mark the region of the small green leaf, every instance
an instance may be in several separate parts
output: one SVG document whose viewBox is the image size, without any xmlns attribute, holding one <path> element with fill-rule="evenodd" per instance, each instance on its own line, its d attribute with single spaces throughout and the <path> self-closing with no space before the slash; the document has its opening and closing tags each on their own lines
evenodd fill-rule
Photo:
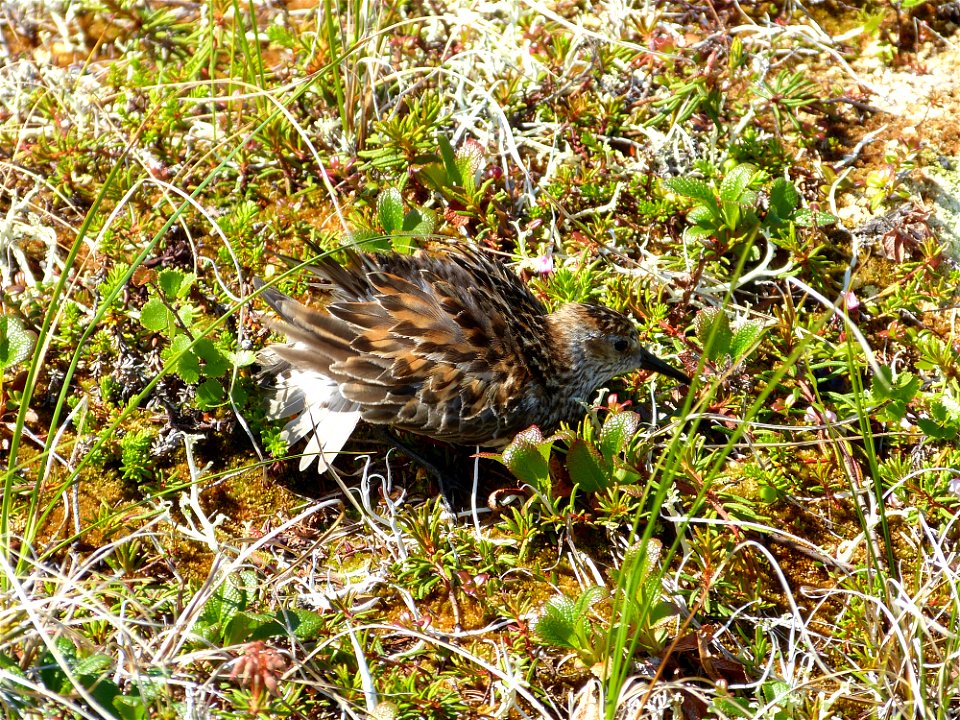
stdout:
<svg viewBox="0 0 960 720">
<path fill-rule="evenodd" d="M 724 222 L 724 226 L 731 231 L 737 230 L 739 228 L 741 221 L 742 209 L 740 204 L 736 202 L 724 201 L 721 207 Z"/>
<path fill-rule="evenodd" d="M 743 163 L 730 170 L 721 182 L 718 193 L 722 201 L 738 203 L 743 202 L 743 196 L 753 178 L 757 172 L 757 168 L 753 165 L 749 163 Z"/>
<path fill-rule="evenodd" d="M 137 695 L 133 695 L 125 696 L 121 695 L 114 698 L 112 702 L 113 707 L 121 720 L 145 720 L 148 716 L 146 706 L 143 699 Z"/>
<path fill-rule="evenodd" d="M 407 255 L 411 254 L 417 249 L 411 236 L 406 234 L 398 234 L 393 237 L 391 241 L 391 249 L 398 254 Z"/>
<path fill-rule="evenodd" d="M 541 431 L 538 426 L 534 425 L 524 430 L 517 434 L 516 438 L 521 438 L 535 444 L 544 460 L 548 460 L 552 451 L 553 437 L 544 438 Z"/>
<path fill-rule="evenodd" d="M 595 493 L 612 485 L 614 481 L 607 465 L 596 448 L 577 437 L 571 444 L 568 450 L 566 461 L 566 466 L 572 481 L 579 486 L 583 492 Z"/>
<path fill-rule="evenodd" d="M 404 217 L 403 199 L 400 192 L 396 188 L 390 187 L 380 193 L 377 202 L 377 211 L 383 234 L 391 235 L 403 231 Z"/>
<path fill-rule="evenodd" d="M 592 585 L 584 590 L 580 597 L 577 600 L 575 604 L 575 618 L 579 620 L 598 602 L 607 597 L 609 593 L 604 587 L 597 585 Z"/>
<path fill-rule="evenodd" d="M 242 384 L 236 382 L 231 389 L 230 396 L 234 404 L 239 407 L 242 407 L 246 404 L 249 394 Z"/>
<path fill-rule="evenodd" d="M 224 629 L 223 638 L 226 645 L 234 645 L 277 637 L 284 637 L 287 633 L 286 628 L 272 615 L 241 611 L 231 617 Z"/>
<path fill-rule="evenodd" d="M 175 298 L 179 296 L 180 290 L 185 277 L 184 273 L 178 270 L 172 269 L 165 269 L 160 272 L 158 278 L 158 283 L 163 294 L 168 298 Z"/>
<path fill-rule="evenodd" d="M 476 188 L 476 179 L 474 175 L 469 172 L 469 161 L 459 157 L 458 158 L 457 162 L 458 166 L 458 172 L 462 180 L 462 186 L 465 194 L 468 197 L 472 196 L 475 192 Z"/>
<path fill-rule="evenodd" d="M 546 644 L 556 647 L 561 647 L 571 649 L 578 649 L 576 630 L 577 619 L 575 602 L 564 596 L 555 596 L 548 601 L 544 608 L 544 614 L 536 622 L 533 629 L 537 636 Z"/>
<path fill-rule="evenodd" d="M 197 407 L 201 410 L 209 410 L 220 406 L 224 404 L 226 400 L 226 393 L 223 387 L 218 380 L 212 379 L 208 379 L 197 387 L 196 392 L 196 397 Z"/>
<path fill-rule="evenodd" d="M 738 36 L 735 36 L 730 44 L 730 48 L 728 52 L 728 71 L 732 75 L 735 70 L 740 67 L 744 60 L 744 48 L 742 39 Z"/>
<path fill-rule="evenodd" d="M 145 303 L 140 313 L 140 322 L 146 329 L 155 332 L 165 332 L 174 325 L 174 317 L 172 313 L 161 300 L 155 298 Z"/>
<path fill-rule="evenodd" d="M 645 543 L 637 543 L 629 547 L 626 552 L 619 575 L 625 578 L 636 578 L 636 582 L 643 585 L 651 575 L 651 571 L 658 562 L 662 552 L 662 543 L 652 537 Z"/>
<path fill-rule="evenodd" d="M 165 359 L 171 358 L 183 353 L 172 367 L 172 371 L 181 377 L 187 384 L 194 384 L 199 381 L 201 370 L 199 359 L 195 353 L 189 348 L 191 341 L 186 335 L 178 334 L 174 338 L 167 350 L 160 355 Z"/>
<path fill-rule="evenodd" d="M 798 191 L 793 184 L 783 178 L 778 178 L 771 184 L 769 202 L 770 210 L 776 213 L 777 219 L 784 220 L 788 218 L 798 206 L 800 198 Z"/>
<path fill-rule="evenodd" d="M 905 417 L 908 406 L 916 396 L 921 386 L 921 380 L 911 373 L 907 372 L 900 373 L 893 381 L 893 373 L 890 367 L 881 367 L 876 380 L 872 385 L 870 393 L 873 399 L 884 404 L 882 412 L 886 419 L 893 422 L 898 422 Z"/>
<path fill-rule="evenodd" d="M 257 353 L 251 350 L 237 350 L 239 351 L 229 353 L 228 356 L 229 360 L 234 367 L 247 367 L 255 363 L 257 359 Z"/>
<path fill-rule="evenodd" d="M 439 192 L 446 190 L 451 186 L 446 170 L 441 162 L 433 162 L 420 168 L 418 173 L 423 179 L 425 183 L 435 190 Z"/>
<path fill-rule="evenodd" d="M 168 299 L 181 299 L 187 296 L 195 283 L 197 279 L 195 273 L 186 273 L 173 269 L 167 269 L 160 272 L 158 278 L 158 282 L 161 290 Z"/>
<path fill-rule="evenodd" d="M 75 676 L 97 702 L 105 708 L 113 707 L 114 700 L 121 695 L 119 687 L 109 676 L 113 666 L 113 660 L 105 655 L 98 655 L 81 662 L 74 670 Z M 99 668 L 94 672 L 84 672 L 85 667 L 94 667 Z"/>
<path fill-rule="evenodd" d="M 471 196 L 475 193 L 476 187 L 476 176 L 483 164 L 483 157 L 479 144 L 472 142 L 468 142 L 461 146 L 456 153 L 456 162 L 462 185 L 467 196 Z"/>
<path fill-rule="evenodd" d="M 640 426 L 640 417 L 637 413 L 630 411 L 611 413 L 606 419 L 601 430 L 599 442 L 601 454 L 608 465 L 612 465 L 613 459 L 625 450 Z"/>
<path fill-rule="evenodd" d="M 706 227 L 698 225 L 687 226 L 683 232 L 683 238 L 687 241 L 700 241 L 708 239 L 715 236 L 716 232 L 715 228 L 711 227 Z"/>
<path fill-rule="evenodd" d="M 327 625 L 322 615 L 311 610 L 294 608 L 278 611 L 275 616 L 276 620 L 293 633 L 298 640 L 309 641 L 317 638 Z"/>
<path fill-rule="evenodd" d="M 226 373 L 230 368 L 230 364 L 227 358 L 216 346 L 209 338 L 198 338 L 193 345 L 193 352 L 204 362 L 203 373 L 208 377 L 219 377 Z"/>
<path fill-rule="evenodd" d="M 102 654 L 95 654 L 79 660 L 72 668 L 74 672 L 78 675 L 97 676 L 111 669 L 113 665 L 113 661 L 109 656 Z"/>
<path fill-rule="evenodd" d="M 922 432 L 928 437 L 935 440 L 948 441 L 954 440 L 958 434 L 958 427 L 949 427 L 934 419 L 918 417 L 915 422 Z"/>
<path fill-rule="evenodd" d="M 921 385 L 920 379 L 911 372 L 900 372 L 894 380 L 893 370 L 888 366 L 881 366 L 878 375 L 881 382 L 873 383 L 872 392 L 878 399 L 898 399 L 908 403 L 915 396 Z"/>
<path fill-rule="evenodd" d="M 797 225 L 801 227 L 814 227 L 812 226 L 823 227 L 835 224 L 838 220 L 832 214 L 820 211 L 814 211 L 805 208 L 801 208 L 796 211 L 790 219 Z"/>
<path fill-rule="evenodd" d="M 713 698 L 712 709 L 723 716 L 734 718 L 752 718 L 754 714 L 748 701 L 730 697 L 717 696 Z"/>
<path fill-rule="evenodd" d="M 436 214 L 431 210 L 423 208 L 413 208 L 404 218 L 403 227 L 403 231 L 412 235 L 419 237 L 426 237 L 432 234 L 436 225 Z"/>
<path fill-rule="evenodd" d="M 199 306 L 189 303 L 181 303 L 175 311 L 181 327 L 192 327 L 196 322 L 198 318 L 202 315 L 202 311 Z M 171 324 L 171 330 L 174 328 Z"/>
<path fill-rule="evenodd" d="M 196 274 L 192 273 L 183 274 L 177 294 L 177 298 L 183 298 L 187 296 L 197 280 Z"/>
<path fill-rule="evenodd" d="M 728 318 L 722 309 L 710 307 L 702 309 L 697 315 L 694 323 L 696 335 L 704 349 L 704 353 L 711 362 L 716 362 L 725 356 L 730 355 L 730 351 L 733 335 L 730 328 Z"/>
<path fill-rule="evenodd" d="M 502 461 L 513 474 L 522 482 L 526 483 L 539 490 L 549 488 L 549 465 L 547 460 L 551 443 L 543 439 L 539 428 L 533 426 L 517 435 L 513 441 L 505 448 L 502 454 Z M 543 452 L 542 445 L 546 445 L 547 457 Z"/>
<path fill-rule="evenodd" d="M 438 138 L 438 144 L 443 162 L 443 167 L 446 172 L 446 181 L 445 185 L 448 187 L 463 187 L 463 178 L 460 172 L 455 152 L 449 140 L 441 134 Z"/>
<path fill-rule="evenodd" d="M 956 421 L 957 417 L 955 403 L 948 404 L 945 400 L 946 398 L 942 397 L 934 399 L 931 403 L 929 410 L 932 418 L 940 424 L 944 424 L 950 421 Z"/>
<path fill-rule="evenodd" d="M 25 323 L 18 317 L 10 315 L 0 315 L 0 370 L 5 370 L 27 359 L 32 353 L 37 337 L 35 333 L 26 329 Z"/>
<path fill-rule="evenodd" d="M 769 485 L 761 485 L 758 490 L 758 495 L 761 501 L 768 504 L 776 502 L 780 499 L 780 493 L 777 488 Z"/>
<path fill-rule="evenodd" d="M 669 602 L 661 601 L 653 601 L 651 605 L 646 621 L 652 629 L 669 629 L 674 623 L 678 622 L 679 613 L 676 605 Z M 668 637 L 674 634 L 676 633 L 669 633 Z"/>
<path fill-rule="evenodd" d="M 688 222 L 694 225 L 700 225 L 705 227 L 709 227 L 711 223 L 717 223 L 721 221 L 719 207 L 715 202 L 709 202 L 695 205 L 686 216 Z"/>
<path fill-rule="evenodd" d="M 764 697 L 769 704 L 794 705 L 796 702 L 796 695 L 795 688 L 785 682 L 774 679 L 770 679 L 761 686 Z M 785 714 L 784 717 L 789 717 Z"/>
<path fill-rule="evenodd" d="M 675 177 L 665 181 L 666 186 L 679 195 L 708 203 L 716 204 L 716 194 L 712 188 L 705 182 L 698 179 L 682 177 Z"/>
<path fill-rule="evenodd" d="M 8 655 L 4 653 L 0 652 L 0 668 L 11 675 L 22 679 L 27 677 L 25 672 L 20 668 L 18 662 Z"/>
<path fill-rule="evenodd" d="M 733 360 L 737 361 L 744 357 L 751 347 L 756 343 L 763 331 L 763 327 L 761 323 L 756 321 L 747 321 L 740 326 L 733 335 L 730 345 L 730 354 Z"/>
<path fill-rule="evenodd" d="M 395 152 L 394 148 L 390 147 L 379 147 L 377 148 L 361 150 L 358 154 L 360 158 L 375 160 L 383 158 L 391 158 L 394 156 Z"/>
<path fill-rule="evenodd" d="M 54 692 L 62 694 L 73 692 L 72 684 L 65 671 L 49 651 L 44 652 L 36 666 L 39 670 L 39 674 L 44 686 Z M 67 665 L 72 668 L 77 659 L 77 649 L 74 643 L 68 638 L 61 636 L 54 640 L 54 644 Z"/>
<path fill-rule="evenodd" d="M 210 639 L 222 640 L 224 629 L 234 616 L 246 609 L 248 602 L 248 591 L 242 584 L 243 578 L 231 574 L 206 601 L 197 624 L 202 627 L 203 634 Z"/>
</svg>

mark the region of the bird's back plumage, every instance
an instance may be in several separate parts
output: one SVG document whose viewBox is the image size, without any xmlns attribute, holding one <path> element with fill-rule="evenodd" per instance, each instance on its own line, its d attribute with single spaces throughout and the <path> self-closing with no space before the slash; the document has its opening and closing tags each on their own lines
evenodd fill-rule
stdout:
<svg viewBox="0 0 960 720">
<path fill-rule="evenodd" d="M 546 310 L 519 279 L 499 263 L 475 250 L 464 248 L 442 255 L 420 252 L 414 255 L 368 255 L 349 250 L 345 266 L 325 257 L 308 268 L 332 295 L 324 311 L 313 310 L 268 287 L 263 297 L 285 321 L 277 329 L 287 334 L 288 344 L 273 346 L 266 351 L 270 373 L 281 376 L 281 384 L 292 388 L 303 373 L 330 378 L 345 403 L 334 397 L 340 410 L 360 415 L 364 420 L 463 444 L 492 444 L 523 428 L 514 421 L 516 405 L 525 402 L 521 391 L 551 374 L 549 355 L 539 342 Z M 310 411 L 310 400 L 295 392 L 296 400 L 275 404 L 272 413 Z M 329 400 L 319 397 L 312 377 L 314 416 L 327 421 Z"/>
</svg>

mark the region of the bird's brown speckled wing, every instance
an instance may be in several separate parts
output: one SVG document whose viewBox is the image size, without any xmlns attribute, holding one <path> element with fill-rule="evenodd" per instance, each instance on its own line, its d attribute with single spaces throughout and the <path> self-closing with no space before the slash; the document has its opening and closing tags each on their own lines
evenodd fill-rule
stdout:
<svg viewBox="0 0 960 720">
<path fill-rule="evenodd" d="M 413 256 L 349 254 L 347 267 L 325 259 L 310 269 L 332 287 L 334 299 L 323 314 L 267 294 L 267 299 L 286 320 L 289 344 L 278 349 L 282 359 L 312 367 L 336 381 L 344 398 L 359 404 L 363 419 L 464 444 L 487 444 L 520 431 L 530 409 L 517 407 L 518 402 L 532 402 L 544 377 L 550 377 L 549 354 L 541 344 L 546 310 L 517 277 L 481 252 L 464 246 L 456 246 L 441 257 L 423 251 Z"/>
</svg>

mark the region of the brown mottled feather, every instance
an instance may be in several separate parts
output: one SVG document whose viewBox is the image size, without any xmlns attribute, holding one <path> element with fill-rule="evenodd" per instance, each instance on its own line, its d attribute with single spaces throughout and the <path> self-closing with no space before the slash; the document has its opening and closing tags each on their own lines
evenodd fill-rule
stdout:
<svg viewBox="0 0 960 720">
<path fill-rule="evenodd" d="M 363 419 L 455 443 L 498 445 L 533 423 L 549 427 L 582 413 L 582 404 L 598 386 L 618 374 L 645 366 L 684 381 L 686 377 L 642 350 L 630 321 L 617 312 L 596 306 L 573 304 L 551 314 L 517 277 L 493 257 L 467 245 L 453 244 L 444 254 L 421 251 L 413 255 L 370 255 L 348 250 L 346 265 L 325 257 L 308 268 L 332 297 L 324 312 L 309 309 L 272 289 L 264 290 L 264 298 L 285 321 L 277 327 L 287 335 L 288 343 L 268 349 L 283 365 L 271 365 L 271 373 L 290 367 L 329 378 L 341 397 L 322 400 L 324 408 L 334 402 L 357 408 Z"/>
</svg>

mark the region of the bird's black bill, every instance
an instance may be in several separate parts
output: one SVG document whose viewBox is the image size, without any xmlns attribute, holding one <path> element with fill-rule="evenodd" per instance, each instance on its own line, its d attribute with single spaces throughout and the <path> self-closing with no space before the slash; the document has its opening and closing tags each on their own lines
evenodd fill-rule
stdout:
<svg viewBox="0 0 960 720">
<path fill-rule="evenodd" d="M 654 355 L 644 350 L 641 361 L 641 369 L 650 370 L 674 379 L 684 384 L 691 384 L 691 378 L 683 372 L 673 367 Z"/>
</svg>

